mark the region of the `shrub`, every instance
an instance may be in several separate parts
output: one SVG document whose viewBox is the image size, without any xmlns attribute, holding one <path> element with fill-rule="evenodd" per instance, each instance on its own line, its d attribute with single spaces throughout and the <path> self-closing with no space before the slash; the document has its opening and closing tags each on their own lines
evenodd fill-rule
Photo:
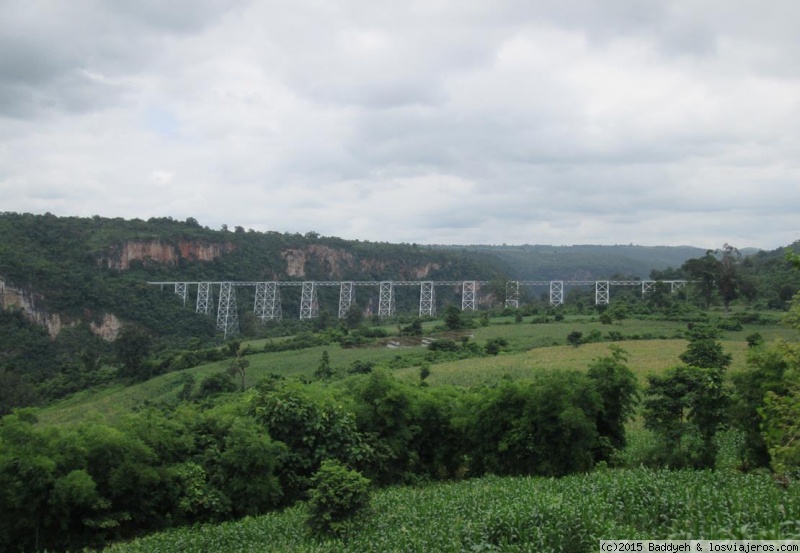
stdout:
<svg viewBox="0 0 800 553">
<path fill-rule="evenodd" d="M 312 476 L 308 502 L 309 514 L 307 522 L 312 531 L 319 535 L 340 535 L 351 525 L 355 518 L 365 510 L 369 503 L 370 495 L 370 480 L 364 477 L 357 471 L 349 469 L 337 460 L 326 460 L 321 464 L 320 469 Z"/>
</svg>

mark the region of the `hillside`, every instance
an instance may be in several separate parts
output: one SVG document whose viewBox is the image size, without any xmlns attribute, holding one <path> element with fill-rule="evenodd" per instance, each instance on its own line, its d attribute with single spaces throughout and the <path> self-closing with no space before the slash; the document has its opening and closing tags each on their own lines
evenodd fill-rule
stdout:
<svg viewBox="0 0 800 553">
<path fill-rule="evenodd" d="M 20 307 L 31 320 L 46 327 L 53 337 L 64 327 L 85 322 L 97 334 L 105 332 L 111 339 L 122 323 L 137 323 L 162 336 L 180 333 L 190 336 L 211 336 L 214 322 L 181 306 L 178 300 L 145 283 L 153 281 L 397 280 L 492 279 L 506 272 L 504 265 L 483 254 L 466 255 L 410 245 L 397 245 L 321 237 L 315 234 L 256 233 L 237 227 L 234 232 L 205 229 L 193 220 L 152 219 L 148 221 L 94 218 L 60 218 L 56 216 L 4 213 L 0 217 L 0 288 L 3 308 Z"/>
<path fill-rule="evenodd" d="M 501 278 L 549 279 L 606 278 L 616 275 L 647 277 L 652 269 L 676 267 L 689 258 L 703 253 L 697 248 L 614 246 L 433 247 L 343 240 L 314 233 L 298 234 L 247 231 L 243 228 L 212 230 L 191 219 L 179 222 L 170 218 L 133 220 L 5 213 L 0 218 L 0 299 L 3 308 L 20 307 L 29 319 L 45 327 L 52 337 L 65 327 L 83 323 L 102 338 L 113 338 L 124 323 L 136 323 L 159 335 L 212 336 L 214 322 L 183 308 L 175 298 L 147 285 L 146 281 L 187 281 L 412 280 L 489 280 Z M 289 294 L 284 300 L 286 312 L 293 312 L 298 299 Z M 361 298 L 362 309 L 378 298 Z M 405 301 L 412 306 L 414 298 Z"/>
<path fill-rule="evenodd" d="M 652 271 L 679 267 L 688 259 L 703 256 L 705 249 L 688 246 L 659 246 L 653 247 L 629 245 L 599 246 L 594 245 L 553 246 L 547 245 L 522 245 L 520 246 L 468 246 L 464 251 L 487 254 L 496 258 L 508 266 L 512 278 L 526 279 L 565 280 L 598 279 L 608 278 L 614 275 L 647 279 Z"/>
</svg>

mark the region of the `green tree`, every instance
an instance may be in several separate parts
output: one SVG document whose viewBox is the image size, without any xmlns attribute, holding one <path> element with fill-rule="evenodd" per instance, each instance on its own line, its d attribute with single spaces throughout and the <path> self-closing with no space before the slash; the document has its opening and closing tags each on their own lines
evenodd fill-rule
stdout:
<svg viewBox="0 0 800 553">
<path fill-rule="evenodd" d="M 364 318 L 363 311 L 358 305 L 354 303 L 350 307 L 346 313 L 345 318 L 345 323 L 349 329 L 354 329 L 358 327 L 363 322 Z"/>
<path fill-rule="evenodd" d="M 448 305 L 445 311 L 444 321 L 447 329 L 452 330 L 457 330 L 463 328 L 464 324 L 462 317 L 462 312 L 457 306 L 453 305 Z"/>
<path fill-rule="evenodd" d="M 317 471 L 324 460 L 335 459 L 355 468 L 369 466 L 375 454 L 357 428 L 353 413 L 343 408 L 340 401 L 332 396 L 329 387 L 321 388 L 294 383 L 273 383 L 259 385 L 257 394 L 250 402 L 248 412 L 265 428 L 272 439 L 286 444 L 287 450 L 281 461 L 280 479 L 285 501 L 289 502 L 298 498 L 308 489 L 310 476 Z"/>
<path fill-rule="evenodd" d="M 240 354 L 229 362 L 228 371 L 233 377 L 238 377 L 240 380 L 241 392 L 245 391 L 246 387 L 246 372 L 250 362 Z"/>
<path fill-rule="evenodd" d="M 0 370 L 0 417 L 7 415 L 15 408 L 25 407 L 35 405 L 39 400 L 38 394 L 35 387 L 24 379 L 16 371 Z"/>
<path fill-rule="evenodd" d="M 768 412 L 766 401 L 767 393 L 772 399 L 772 404 L 789 393 L 785 374 L 790 366 L 780 344 L 767 348 L 758 347 L 750 349 L 748 353 L 747 368 L 732 375 L 734 390 L 732 410 L 733 422 L 744 434 L 741 454 L 744 467 L 768 467 L 770 463 L 768 445 L 763 431 L 765 422 L 764 415 Z"/>
<path fill-rule="evenodd" d="M 703 299 L 705 308 L 709 309 L 715 291 L 717 290 L 717 281 L 720 270 L 720 262 L 716 257 L 713 250 L 708 250 L 704 257 L 687 260 L 681 267 L 693 280 L 697 281 L 696 285 L 700 291 Z"/>
<path fill-rule="evenodd" d="M 583 336 L 582 332 L 576 330 L 569 333 L 567 337 L 567 343 L 577 348 L 583 343 Z"/>
<path fill-rule="evenodd" d="M 122 376 L 136 380 L 145 380 L 152 376 L 146 362 L 153 344 L 153 340 L 149 333 L 139 327 L 125 325 L 114 342 L 114 348 L 117 362 Z"/>
<path fill-rule="evenodd" d="M 687 332 L 689 341 L 687 348 L 679 357 L 685 364 L 697 367 L 706 368 L 715 368 L 726 369 L 730 364 L 732 360 L 731 354 L 725 354 L 721 344 L 718 340 L 720 336 L 720 330 L 706 325 L 692 325 Z"/>
<path fill-rule="evenodd" d="M 320 362 L 314 374 L 315 378 L 322 380 L 327 380 L 333 377 L 333 370 L 330 363 L 330 358 L 327 350 L 323 350 Z"/>
<path fill-rule="evenodd" d="M 612 450 L 622 450 L 626 444 L 625 424 L 634 417 L 639 399 L 638 383 L 635 376 L 626 364 L 627 360 L 627 353 L 620 347 L 612 345 L 608 347 L 612 355 L 597 358 L 590 364 L 587 374 L 589 378 L 593 380 L 595 388 L 600 396 L 602 403 L 602 408 L 598 414 L 596 423 L 599 436 L 607 441 L 608 448 L 599 448 L 596 454 L 596 460 L 609 460 Z"/>
<path fill-rule="evenodd" d="M 730 302 L 738 297 L 740 280 L 738 267 L 741 263 L 741 255 L 738 249 L 726 243 L 724 246 L 719 264 L 718 288 L 722 299 L 725 312 L 729 313 Z"/>
<path fill-rule="evenodd" d="M 654 460 L 659 463 L 675 467 L 689 466 L 697 468 L 713 468 L 716 458 L 717 447 L 714 439 L 717 432 L 727 421 L 730 395 L 724 384 L 725 371 L 731 360 L 730 355 L 724 354 L 720 344 L 713 339 L 713 332 L 705 327 L 697 327 L 691 330 L 688 348 L 680 357 L 687 365 L 669 369 L 659 376 L 649 376 L 648 381 L 649 385 L 645 392 L 644 412 L 645 426 L 656 433 L 662 443 L 654 453 Z"/>
<path fill-rule="evenodd" d="M 757 382 L 765 392 L 763 398 L 764 407 L 755 406 L 762 417 L 762 431 L 765 445 L 769 454 L 771 466 L 776 473 L 783 475 L 795 473 L 800 467 L 800 347 L 795 342 L 779 341 L 769 350 L 769 364 L 763 364 L 761 374 L 756 375 Z M 791 308 L 785 319 L 786 324 L 796 330 L 800 330 L 800 293 L 794 297 Z"/>
<path fill-rule="evenodd" d="M 307 522 L 311 529 L 318 535 L 341 535 L 368 506 L 370 498 L 370 480 L 363 476 L 357 471 L 348 468 L 336 460 L 327 460 L 322 462 L 321 466 L 311 479 L 311 487 L 308 492 L 309 498 L 308 503 L 309 515 Z"/>
<path fill-rule="evenodd" d="M 505 383 L 494 389 L 486 390 L 464 404 L 463 424 L 467 448 L 471 461 L 470 470 L 476 474 L 491 473 L 502 475 L 527 475 L 562 476 L 570 473 L 590 470 L 594 463 L 594 452 L 599 440 L 596 422 L 602 407 L 602 400 L 590 378 L 578 372 L 560 371 L 540 375 L 534 382 L 526 383 L 519 382 Z"/>
</svg>

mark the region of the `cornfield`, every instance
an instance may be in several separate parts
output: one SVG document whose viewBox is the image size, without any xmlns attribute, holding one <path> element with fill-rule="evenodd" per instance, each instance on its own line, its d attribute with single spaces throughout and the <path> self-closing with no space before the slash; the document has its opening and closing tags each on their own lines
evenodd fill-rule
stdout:
<svg viewBox="0 0 800 553">
<path fill-rule="evenodd" d="M 176 529 L 107 548 L 112 553 L 212 551 L 219 552 L 294 551 L 322 552 L 451 551 L 523 551 L 576 553 L 598 551 L 599 539 L 800 539 L 800 484 L 777 485 L 768 473 L 742 474 L 731 471 L 672 471 L 641 469 L 602 470 L 560 479 L 488 477 L 452 483 L 380 490 L 374 494 L 369 514 L 354 523 L 350 531 L 339 539 L 321 541 L 311 536 L 304 523 L 306 512 L 303 504 L 281 512 L 229 523 Z"/>
</svg>

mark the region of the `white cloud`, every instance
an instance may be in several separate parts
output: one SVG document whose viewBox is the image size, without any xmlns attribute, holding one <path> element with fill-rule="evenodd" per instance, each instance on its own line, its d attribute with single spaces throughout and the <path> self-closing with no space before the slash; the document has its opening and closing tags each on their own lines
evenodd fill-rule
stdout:
<svg viewBox="0 0 800 553">
<path fill-rule="evenodd" d="M 364 239 L 426 243 L 614 243 L 722 245 L 776 247 L 800 238 L 795 215 L 800 207 L 800 73 L 798 69 L 800 8 L 788 1 L 771 3 L 674 0 L 657 4 L 620 0 L 599 3 L 587 0 L 425 2 L 269 2 L 108 3 L 92 0 L 27 2 L 11 0 L 0 23 L 0 192 L 5 210 L 134 217 L 195 217 L 203 224 L 322 234 Z"/>
</svg>

